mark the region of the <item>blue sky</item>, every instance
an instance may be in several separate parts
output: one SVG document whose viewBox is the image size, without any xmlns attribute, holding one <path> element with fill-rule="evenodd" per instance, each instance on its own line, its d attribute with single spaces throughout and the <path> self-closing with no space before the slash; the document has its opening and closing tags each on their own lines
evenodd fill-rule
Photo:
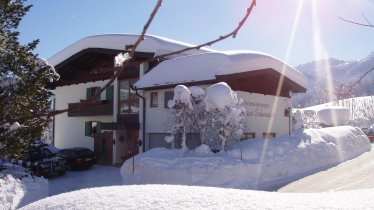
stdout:
<svg viewBox="0 0 374 210">
<path fill-rule="evenodd" d="M 338 16 L 358 22 L 364 22 L 363 13 L 370 22 L 374 23 L 374 0 L 257 0 L 257 5 L 236 39 L 229 39 L 210 47 L 217 50 L 250 50 L 259 51 L 270 54 L 294 66 L 327 56 L 340 59 L 355 60 L 363 58 L 374 50 L 374 28 L 361 27 L 339 20 Z M 69 45 L 87 36 L 108 33 L 140 33 L 142 28 L 157 0 L 30 0 L 26 4 L 33 4 L 33 7 L 20 24 L 21 42 L 26 43 L 34 39 L 41 39 L 36 51 L 41 57 L 48 58 Z M 194 44 L 204 43 L 232 31 L 242 17 L 251 0 L 165 0 L 148 32 L 148 33 Z M 298 6 L 302 3 L 302 7 Z"/>
</svg>

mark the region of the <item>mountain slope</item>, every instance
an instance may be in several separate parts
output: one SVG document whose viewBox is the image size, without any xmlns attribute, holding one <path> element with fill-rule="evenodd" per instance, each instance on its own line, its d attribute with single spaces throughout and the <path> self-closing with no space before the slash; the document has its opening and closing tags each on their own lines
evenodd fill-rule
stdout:
<svg viewBox="0 0 374 210">
<path fill-rule="evenodd" d="M 374 51 L 359 61 L 347 61 L 331 58 L 327 60 L 319 60 L 296 66 L 295 68 L 304 74 L 308 78 L 309 86 L 306 93 L 302 94 L 295 94 L 294 101 L 294 107 L 303 107 L 323 103 L 330 101 L 328 92 L 329 76 L 329 70 L 331 73 L 332 83 L 331 83 L 334 90 L 348 87 L 360 79 L 359 78 L 372 68 L 374 68 Z M 374 70 L 373 70 L 363 78 L 359 84 L 354 88 L 353 96 L 359 96 L 374 95 Z"/>
</svg>

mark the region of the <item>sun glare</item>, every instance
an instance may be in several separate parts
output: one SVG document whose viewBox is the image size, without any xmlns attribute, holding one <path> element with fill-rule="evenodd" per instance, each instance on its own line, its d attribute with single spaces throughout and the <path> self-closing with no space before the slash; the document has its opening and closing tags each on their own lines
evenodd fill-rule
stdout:
<svg viewBox="0 0 374 210">
<path fill-rule="evenodd" d="M 303 7 L 304 1 L 305 0 L 300 0 L 298 6 L 296 14 L 294 20 L 292 28 L 291 35 L 288 42 L 286 54 L 284 59 L 285 63 L 288 63 L 294 43 L 295 39 L 295 35 L 297 30 L 300 18 L 301 11 Z M 256 187 L 257 189 L 261 179 L 262 170 L 266 152 L 267 151 L 268 141 L 270 140 L 265 139 L 264 142 L 262 149 L 260 160 L 259 169 L 258 167 L 257 174 Z M 282 68 L 281 72 L 281 76 L 278 82 L 276 95 L 278 96 L 280 95 L 284 80 L 284 75 L 286 70 L 286 66 L 285 64 Z M 276 110 L 278 106 L 279 101 L 279 97 L 275 97 L 273 104 L 271 113 L 276 113 Z M 267 131 L 265 132 L 269 133 L 272 131 L 274 122 L 274 118 L 270 118 L 270 120 L 267 127 Z"/>
<path fill-rule="evenodd" d="M 329 56 L 323 44 L 321 37 L 321 30 L 317 8 L 318 9 L 317 0 L 312 0 L 312 10 L 313 32 L 313 42 L 315 57 L 316 61 L 320 58 L 323 59 L 319 62 L 317 61 L 315 66 L 316 72 L 318 77 L 325 78 L 326 83 L 325 88 L 325 92 L 328 96 L 329 101 L 335 100 L 334 88 L 334 84 L 331 70 L 330 65 Z M 337 144 L 339 158 L 341 161 L 345 159 L 344 158 L 342 153 L 341 146 L 338 140 Z M 337 124 L 337 117 L 335 112 L 333 111 L 332 116 L 334 124 Z"/>
</svg>

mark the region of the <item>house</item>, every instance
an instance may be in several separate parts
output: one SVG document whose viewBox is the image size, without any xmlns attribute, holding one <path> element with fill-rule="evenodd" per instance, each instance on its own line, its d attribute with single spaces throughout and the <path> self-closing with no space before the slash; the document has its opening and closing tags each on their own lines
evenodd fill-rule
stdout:
<svg viewBox="0 0 374 210">
<path fill-rule="evenodd" d="M 298 93 L 305 92 L 307 87 L 307 80 L 303 74 L 279 60 L 271 56 L 262 53 L 247 51 L 228 51 L 224 52 L 209 52 L 178 57 L 167 60 L 154 67 L 150 72 L 146 74 L 134 85 L 136 89 L 142 90 L 147 104 L 145 108 L 145 128 L 141 136 L 145 136 L 145 150 L 161 146 L 168 147 L 172 146 L 164 140 L 170 127 L 168 127 L 168 116 L 169 110 L 166 103 L 173 97 L 173 89 L 176 85 L 181 84 L 188 86 L 200 86 L 206 89 L 209 86 L 218 82 L 225 82 L 237 93 L 238 97 L 244 99 L 244 104 L 247 110 L 246 122 L 247 126 L 242 138 L 244 139 L 257 138 L 270 138 L 290 133 L 292 128 L 292 117 L 290 114 L 292 102 L 292 93 Z M 186 137 L 191 139 L 190 148 L 196 146 L 196 138 L 193 134 Z M 282 84 L 278 84 L 280 80 Z"/>
<path fill-rule="evenodd" d="M 244 99 L 248 112 L 248 128 L 245 132 L 243 138 L 269 138 L 289 133 L 291 129 L 291 118 L 290 113 L 292 93 L 306 92 L 307 80 L 301 73 L 274 57 L 261 53 L 245 51 L 220 52 L 208 49 L 193 50 L 167 58 L 163 61 L 149 61 L 149 58 L 182 49 L 192 45 L 160 37 L 147 35 L 136 50 L 135 57 L 136 62 L 126 67 L 121 75 L 100 96 L 94 104 L 80 105 L 81 101 L 91 97 L 102 87 L 106 84 L 116 70 L 114 66 L 114 57 L 119 53 L 125 51 L 125 46 L 133 44 L 139 35 L 123 34 L 108 34 L 88 37 L 78 41 L 59 52 L 48 60 L 54 66 L 62 78 L 52 86 L 55 94 L 55 110 L 70 108 L 69 112 L 55 116 L 54 123 L 54 142 L 56 147 L 61 148 L 80 146 L 87 147 L 94 150 L 102 163 L 111 164 L 117 164 L 140 152 L 159 146 L 171 147 L 164 140 L 168 130 L 167 124 L 168 114 L 167 101 L 173 97 L 173 88 L 178 84 L 192 85 L 206 87 L 217 82 L 223 81 L 229 84 L 233 90 L 237 91 L 239 97 Z M 278 86 L 278 80 L 283 82 Z"/>
<path fill-rule="evenodd" d="M 192 45 L 160 37 L 147 35 L 136 50 L 135 57 L 136 63 L 126 67 L 121 75 L 101 94 L 96 103 L 80 106 L 80 102 L 94 96 L 97 91 L 107 83 L 116 70 L 113 66 L 115 56 L 124 51 L 126 45 L 132 45 L 137 39 L 139 35 L 125 34 L 107 34 L 87 37 L 78 41 L 62 50 L 48 60 L 62 77 L 49 88 L 54 89 L 56 110 L 71 109 L 67 112 L 54 117 L 54 143 L 57 148 L 86 147 L 94 150 L 100 162 L 108 164 L 122 163 L 125 159 L 138 153 L 139 130 L 141 126 L 139 122 L 139 99 L 135 92 L 129 87 L 138 80 L 140 76 L 158 64 L 160 61 L 143 62 L 149 58 L 193 46 Z M 212 51 L 207 48 L 184 53 L 182 55 Z"/>
</svg>

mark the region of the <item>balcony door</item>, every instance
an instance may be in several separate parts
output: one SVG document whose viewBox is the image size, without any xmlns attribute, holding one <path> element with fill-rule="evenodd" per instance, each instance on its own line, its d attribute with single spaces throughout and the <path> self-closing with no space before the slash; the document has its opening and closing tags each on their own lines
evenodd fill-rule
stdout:
<svg viewBox="0 0 374 210">
<path fill-rule="evenodd" d="M 123 80 L 119 81 L 119 112 L 120 114 L 124 114 L 139 113 L 139 99 L 136 95 L 136 92 L 129 87 L 134 84 L 138 79 L 139 78 L 135 78 L 131 79 Z"/>
</svg>

